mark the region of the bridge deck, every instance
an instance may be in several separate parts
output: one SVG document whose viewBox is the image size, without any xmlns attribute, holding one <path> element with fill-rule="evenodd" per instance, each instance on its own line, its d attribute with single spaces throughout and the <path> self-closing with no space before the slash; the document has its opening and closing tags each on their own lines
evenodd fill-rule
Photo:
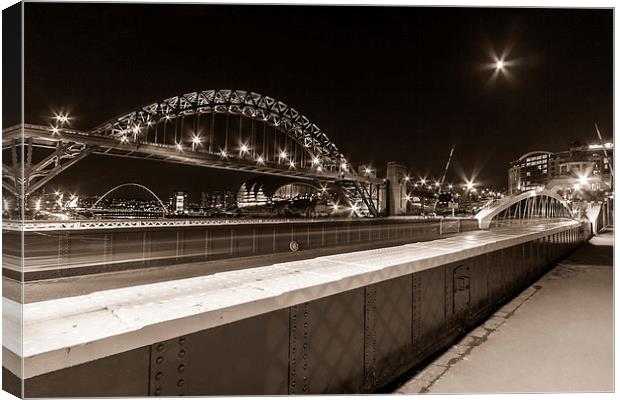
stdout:
<svg viewBox="0 0 620 400">
<path fill-rule="evenodd" d="M 20 327 L 21 305 L 3 298 L 7 318 L 4 323 L 3 348 L 5 366 L 17 375 L 26 378 L 90 361 L 189 333 L 199 331 L 353 289 L 520 244 L 579 226 L 575 221 L 516 226 L 485 231 L 466 232 L 453 237 L 433 241 L 330 256 L 245 270 L 227 272 L 206 276 L 97 292 L 86 295 L 23 305 L 23 332 Z M 24 357 L 24 369 L 21 373 L 19 357 Z M 20 342 L 23 333 L 23 348 Z"/>
</svg>

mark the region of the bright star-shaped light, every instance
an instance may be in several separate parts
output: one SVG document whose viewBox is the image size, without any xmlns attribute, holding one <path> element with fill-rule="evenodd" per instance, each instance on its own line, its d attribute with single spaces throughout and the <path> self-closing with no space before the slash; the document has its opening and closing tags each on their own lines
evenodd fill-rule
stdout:
<svg viewBox="0 0 620 400">
<path fill-rule="evenodd" d="M 498 70 L 500 70 L 504 68 L 504 62 L 502 60 L 498 60 L 495 64 L 495 68 Z"/>
</svg>

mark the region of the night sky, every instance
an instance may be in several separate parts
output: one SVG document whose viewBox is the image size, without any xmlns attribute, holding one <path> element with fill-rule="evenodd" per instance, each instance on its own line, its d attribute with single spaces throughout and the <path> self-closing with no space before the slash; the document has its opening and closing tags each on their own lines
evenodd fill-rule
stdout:
<svg viewBox="0 0 620 400">
<path fill-rule="evenodd" d="M 243 89 L 269 95 L 297 108 L 323 129 L 353 164 L 370 163 L 384 172 L 387 161 L 396 160 L 408 165 L 413 174 L 440 177 L 452 144 L 457 145 L 447 181 L 458 183 L 473 176 L 484 185 L 505 187 L 508 162 L 531 150 L 563 150 L 576 140 L 592 143 L 596 138 L 593 123 L 597 122 L 604 136 L 612 137 L 613 74 L 613 15 L 611 10 L 354 7 L 78 4 L 25 3 L 25 123 L 46 123 L 54 111 L 70 110 L 75 128 L 87 130 L 125 111 L 179 94 L 207 89 Z M 90 156 L 49 183 L 53 187 L 67 188 L 85 194 L 98 194 L 119 183 L 134 181 L 146 184 L 164 197 L 174 190 L 200 191 L 225 188 L 236 189 L 244 177 L 221 171 L 123 159 Z M 490 82 L 493 71 L 484 67 L 506 52 L 509 74 Z"/>
</svg>

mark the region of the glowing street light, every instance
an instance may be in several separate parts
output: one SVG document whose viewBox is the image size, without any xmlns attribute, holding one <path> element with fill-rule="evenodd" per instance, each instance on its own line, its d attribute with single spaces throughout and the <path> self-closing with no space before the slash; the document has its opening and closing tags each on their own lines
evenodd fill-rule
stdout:
<svg viewBox="0 0 620 400">
<path fill-rule="evenodd" d="M 289 168 L 295 168 L 295 163 L 292 159 L 289 163 Z"/>
<path fill-rule="evenodd" d="M 502 60 L 498 60 L 495 64 L 496 71 L 497 69 L 498 71 L 503 69 L 504 67 L 504 61 Z"/>
<path fill-rule="evenodd" d="M 435 186 L 438 187 L 440 186 L 440 182 L 435 182 Z"/>
<path fill-rule="evenodd" d="M 372 169 L 371 169 L 367 167 L 365 169 L 365 173 L 368 174 L 372 173 Z"/>
<path fill-rule="evenodd" d="M 420 181 L 422 185 L 425 185 L 426 183 L 426 179 L 425 178 L 421 178 L 421 181 Z"/>
<path fill-rule="evenodd" d="M 472 181 L 468 181 L 467 180 L 466 185 L 467 190 L 473 190 L 474 188 L 474 183 Z"/>
<path fill-rule="evenodd" d="M 257 159 L 257 164 L 264 164 L 264 160 L 262 156 L 258 156 Z"/>
<path fill-rule="evenodd" d="M 194 150 L 197 145 L 198 147 L 201 143 L 201 139 L 199 135 L 193 135 L 192 138 L 192 150 Z"/>
<path fill-rule="evenodd" d="M 250 149 L 248 145 L 244 143 L 242 143 L 240 147 L 240 151 L 243 155 L 244 154 L 248 153 Z"/>
<path fill-rule="evenodd" d="M 52 133 L 55 134 L 59 134 L 59 128 L 55 126 L 53 127 L 52 128 Z"/>
<path fill-rule="evenodd" d="M 178 142 L 176 144 L 176 150 L 178 151 L 182 151 L 183 149 L 182 143 Z"/>
<path fill-rule="evenodd" d="M 288 155 L 286 151 L 280 151 L 280 154 L 279 155 L 281 159 L 287 159 L 288 157 Z"/>
<path fill-rule="evenodd" d="M 583 186 L 588 184 L 588 177 L 584 175 L 579 177 L 579 184 Z"/>
<path fill-rule="evenodd" d="M 61 126 L 68 123 L 70 119 L 68 115 L 69 114 L 58 113 L 57 115 L 56 113 L 54 117 L 56 120 Z"/>
<path fill-rule="evenodd" d="M 449 184 L 448 187 L 451 191 L 453 189 L 453 185 L 451 184 Z"/>
<path fill-rule="evenodd" d="M 226 151 L 226 150 L 221 149 L 220 152 L 220 156 L 223 158 L 227 158 L 228 156 L 227 152 Z"/>
<path fill-rule="evenodd" d="M 128 137 L 126 135 L 122 135 L 121 138 L 121 143 L 128 143 L 129 141 Z"/>
<path fill-rule="evenodd" d="M 315 165 L 319 165 L 320 163 L 320 158 L 316 156 L 314 156 L 312 160 L 312 164 Z"/>
</svg>

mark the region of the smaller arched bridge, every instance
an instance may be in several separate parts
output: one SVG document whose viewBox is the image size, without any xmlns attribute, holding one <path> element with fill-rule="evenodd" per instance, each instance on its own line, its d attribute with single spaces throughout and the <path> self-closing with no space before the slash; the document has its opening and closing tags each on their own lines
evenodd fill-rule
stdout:
<svg viewBox="0 0 620 400">
<path fill-rule="evenodd" d="M 487 229 L 494 224 L 520 222 L 544 218 L 547 219 L 570 219 L 574 218 L 573 210 L 563 198 L 555 192 L 547 190 L 532 190 L 493 201 L 488 204 L 474 216 L 478 220 L 480 229 Z"/>
<path fill-rule="evenodd" d="M 111 194 L 123 188 L 130 187 L 134 187 L 139 189 L 145 192 L 155 200 L 156 200 L 162 210 L 162 214 L 168 214 L 168 209 L 160 198 L 151 190 L 147 187 L 143 185 L 136 183 L 125 183 L 117 186 L 109 190 L 95 201 L 90 208 L 90 212 L 96 210 L 103 200 L 107 198 Z"/>
</svg>

